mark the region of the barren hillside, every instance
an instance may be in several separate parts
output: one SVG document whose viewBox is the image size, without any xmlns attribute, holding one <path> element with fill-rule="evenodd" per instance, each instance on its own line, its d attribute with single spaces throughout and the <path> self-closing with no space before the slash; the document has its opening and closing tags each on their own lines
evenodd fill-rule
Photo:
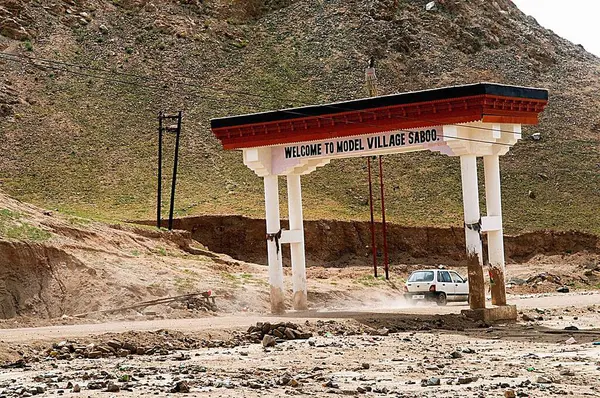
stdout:
<svg viewBox="0 0 600 398">
<path fill-rule="evenodd" d="M 262 217 L 262 182 L 242 165 L 240 153 L 223 152 L 209 130 L 209 119 L 213 117 L 365 96 L 362 77 L 367 58 L 376 57 L 382 94 L 480 81 L 489 81 L 549 88 L 551 100 L 539 127 L 525 129 L 526 134 L 541 132 L 541 142 L 525 138 L 502 161 L 505 224 L 510 233 L 546 228 L 600 233 L 600 114 L 600 60 L 544 28 L 518 10 L 510 1 L 439 1 L 436 10 L 425 11 L 425 0 L 331 0 L 262 1 L 210 0 L 202 1 L 88 0 L 79 1 L 7 0 L 0 5 L 0 66 L 1 138 L 0 178 L 3 191 L 23 200 L 74 214 L 115 219 L 146 219 L 153 216 L 157 111 L 184 109 L 185 115 L 177 206 L 177 215 L 228 214 Z M 462 218 L 458 160 L 434 154 L 422 153 L 386 157 L 389 219 L 404 225 L 458 226 Z M 368 216 L 365 160 L 336 161 L 305 179 L 305 214 L 310 218 L 365 220 Z M 7 54 L 62 61 L 66 64 L 7 58 Z"/>
</svg>

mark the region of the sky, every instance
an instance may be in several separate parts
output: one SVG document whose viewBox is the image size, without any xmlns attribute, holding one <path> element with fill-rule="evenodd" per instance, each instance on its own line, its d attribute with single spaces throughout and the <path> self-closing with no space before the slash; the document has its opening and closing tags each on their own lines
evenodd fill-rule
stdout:
<svg viewBox="0 0 600 398">
<path fill-rule="evenodd" d="M 580 44 L 584 46 L 586 50 L 600 57 L 600 0 L 513 0 L 514 3 L 525 13 L 534 17 L 540 25 L 552 30 L 557 34 L 576 44 Z"/>
</svg>

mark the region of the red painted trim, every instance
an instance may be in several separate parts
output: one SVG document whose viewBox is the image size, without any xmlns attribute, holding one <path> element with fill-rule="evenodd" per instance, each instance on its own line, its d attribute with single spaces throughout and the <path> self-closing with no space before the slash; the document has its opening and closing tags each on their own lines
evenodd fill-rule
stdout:
<svg viewBox="0 0 600 398">
<path fill-rule="evenodd" d="M 466 97 L 354 111 L 343 112 L 321 116 L 313 116 L 272 122 L 213 129 L 215 136 L 222 142 L 224 149 L 237 149 L 311 141 L 403 129 L 413 129 L 443 124 L 451 124 L 464 123 L 482 120 L 486 122 L 495 123 L 538 124 L 538 115 L 546 105 L 548 101 L 486 95 Z"/>
</svg>

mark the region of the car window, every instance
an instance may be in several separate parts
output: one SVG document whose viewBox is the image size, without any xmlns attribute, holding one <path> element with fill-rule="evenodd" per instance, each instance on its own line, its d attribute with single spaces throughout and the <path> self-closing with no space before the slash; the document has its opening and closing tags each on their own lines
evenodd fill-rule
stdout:
<svg viewBox="0 0 600 398">
<path fill-rule="evenodd" d="M 448 271 L 438 271 L 438 282 L 446 282 L 451 283 L 452 281 L 451 279 Z"/>
<path fill-rule="evenodd" d="M 432 271 L 419 271 L 415 272 L 409 277 L 408 282 L 432 282 L 434 279 L 434 272 Z"/>
<path fill-rule="evenodd" d="M 464 280 L 458 273 L 454 272 L 450 272 L 452 278 L 455 283 L 462 283 L 466 282 Z"/>
</svg>

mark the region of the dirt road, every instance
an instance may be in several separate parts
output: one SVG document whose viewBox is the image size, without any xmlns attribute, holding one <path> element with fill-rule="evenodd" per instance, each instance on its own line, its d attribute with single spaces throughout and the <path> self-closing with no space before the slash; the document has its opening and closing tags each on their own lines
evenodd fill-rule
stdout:
<svg viewBox="0 0 600 398">
<path fill-rule="evenodd" d="M 116 333 L 121 333 L 129 331 L 147 331 L 161 329 L 167 329 L 185 332 L 218 332 L 224 330 L 238 330 L 245 329 L 250 325 L 266 319 L 272 322 L 289 321 L 301 323 L 308 319 L 352 319 L 367 314 L 374 314 L 372 308 L 362 307 L 347 308 L 343 311 L 332 309 L 327 309 L 300 313 L 292 311 L 283 317 L 248 315 L 241 314 L 190 319 L 160 319 L 148 321 L 120 322 L 41 327 L 37 328 L 24 328 L 0 330 L 0 341 L 9 342 L 25 342 L 39 340 L 53 340 L 93 335 L 111 332 Z M 509 297 L 509 302 L 516 305 L 520 310 L 541 309 L 549 309 L 573 306 L 578 307 L 586 307 L 590 305 L 600 304 L 600 292 L 578 292 L 566 294 L 551 294 L 516 296 Z M 400 301 L 386 306 L 378 306 L 376 314 L 416 314 L 423 315 L 446 314 L 459 314 L 461 310 L 468 308 L 464 303 L 451 303 L 444 307 L 427 305 L 409 306 Z"/>
</svg>

